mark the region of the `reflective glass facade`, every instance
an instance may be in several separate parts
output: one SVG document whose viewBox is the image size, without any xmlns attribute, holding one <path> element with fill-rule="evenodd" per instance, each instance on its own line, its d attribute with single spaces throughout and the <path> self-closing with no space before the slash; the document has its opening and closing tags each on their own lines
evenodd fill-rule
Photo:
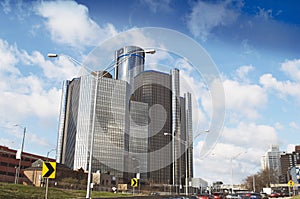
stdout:
<svg viewBox="0 0 300 199">
<path fill-rule="evenodd" d="M 79 78 L 75 78 L 69 83 L 67 91 L 67 95 L 65 121 L 64 127 L 58 127 L 60 128 L 64 128 L 64 135 L 60 137 L 63 140 L 57 141 L 62 143 L 61 152 L 62 150 L 61 157 L 61 162 L 71 167 L 73 166 L 75 149 L 77 125 L 78 107 L 79 102 L 80 84 L 80 80 Z"/>
<path fill-rule="evenodd" d="M 65 121 L 66 113 L 67 97 L 68 93 L 69 80 L 67 80 L 63 82 L 62 89 L 61 102 L 60 107 L 59 124 L 58 135 L 57 146 L 56 159 L 58 163 L 61 163 L 63 143 L 64 137 L 64 125 Z"/>
<path fill-rule="evenodd" d="M 122 179 L 124 177 L 125 163 L 124 158 L 128 152 L 129 148 L 129 123 L 128 114 L 129 102 L 128 84 L 124 81 L 116 80 L 109 78 L 101 77 L 98 82 L 98 88 L 97 92 L 94 146 L 92 166 L 92 171 L 108 172 Z M 87 171 L 88 167 L 89 153 L 91 138 L 93 115 L 95 84 L 96 80 L 94 76 L 90 75 L 78 78 L 76 83 L 72 81 L 68 87 L 68 99 L 66 105 L 66 118 L 64 122 L 59 128 L 64 128 L 64 135 L 62 151 L 62 163 L 72 168 L 77 169 L 82 168 Z M 57 142 L 61 142 L 61 136 Z"/>
<path fill-rule="evenodd" d="M 131 173 L 140 173 L 140 177 L 142 181 L 147 181 L 147 173 L 148 169 L 147 165 L 148 143 L 148 116 L 149 112 L 148 109 L 148 105 L 149 104 L 135 101 L 130 101 L 130 124 L 129 155 L 129 159 L 128 159 L 131 163 L 131 170 L 130 168 Z"/>
<path fill-rule="evenodd" d="M 116 60 L 117 60 L 115 69 L 116 79 L 123 80 L 128 82 L 130 86 L 130 91 L 132 94 L 133 90 L 133 86 L 135 84 L 133 83 L 134 79 L 135 76 L 144 71 L 144 62 L 145 54 L 143 49 L 135 46 L 126 46 L 116 51 Z"/>
<path fill-rule="evenodd" d="M 179 69 L 172 69 L 169 74 L 156 71 L 144 71 L 144 52 L 141 48 L 130 46 L 116 51 L 117 62 L 114 80 L 110 74 L 106 75 L 95 73 L 64 82 L 61 103 L 57 148 L 57 161 L 66 165 L 71 168 L 76 169 L 82 168 L 88 171 L 93 120 L 93 110 L 95 105 L 95 129 L 93 146 L 92 171 L 106 172 L 119 178 L 120 182 L 128 180 L 137 173 L 141 173 L 141 180 L 151 184 L 167 184 L 182 185 L 186 175 L 193 177 L 193 158 L 192 115 L 191 96 L 188 92 L 184 97 L 180 97 Z M 96 91 L 96 82 L 98 82 Z"/>
<path fill-rule="evenodd" d="M 192 118 L 192 104 L 191 93 L 188 92 L 184 94 L 184 95 L 186 106 L 186 132 L 188 144 L 188 178 L 193 178 L 193 137 Z"/>
<path fill-rule="evenodd" d="M 171 164 L 170 166 L 172 156 L 171 146 L 170 144 L 168 149 L 160 150 L 171 142 L 171 136 L 165 136 L 164 133 L 171 132 L 171 99 L 170 80 L 170 76 L 171 75 L 155 71 L 146 71 L 142 73 L 135 77 L 134 84 L 135 91 L 134 94 L 134 100 L 142 102 L 147 103 L 149 107 L 149 119 L 148 158 L 148 168 L 150 172 L 148 174 L 148 181 L 151 183 L 164 184 L 168 184 L 172 180 L 171 173 Z M 161 152 L 155 153 L 157 151 Z"/>
<path fill-rule="evenodd" d="M 173 171 L 174 173 L 174 182 L 172 182 L 176 185 L 180 185 L 181 183 L 181 166 L 180 162 L 181 158 L 178 158 L 181 156 L 182 144 L 181 142 L 180 144 L 181 136 L 181 132 L 180 123 L 181 125 L 180 116 L 180 110 L 181 112 L 180 105 L 180 89 L 179 74 L 179 70 L 175 68 L 171 70 L 171 79 L 172 99 L 172 105 L 171 109 L 172 113 L 172 131 L 174 148 L 173 147 L 174 152 L 173 154 L 175 158 L 174 163 Z"/>
</svg>

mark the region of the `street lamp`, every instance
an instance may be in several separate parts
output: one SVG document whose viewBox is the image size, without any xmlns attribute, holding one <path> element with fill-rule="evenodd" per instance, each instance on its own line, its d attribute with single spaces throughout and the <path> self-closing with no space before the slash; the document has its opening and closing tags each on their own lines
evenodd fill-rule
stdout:
<svg viewBox="0 0 300 199">
<path fill-rule="evenodd" d="M 70 56 L 62 54 L 49 53 L 46 55 L 50 58 L 55 58 L 61 56 L 68 58 L 71 61 L 83 67 L 91 72 L 91 75 L 96 76 L 95 78 L 96 82 L 95 83 L 94 98 L 93 111 L 92 128 L 90 146 L 89 163 L 88 172 L 88 176 L 87 189 L 86 198 L 90 198 L 91 192 L 92 171 L 92 162 L 94 143 L 95 125 L 96 113 L 96 109 L 97 95 L 99 79 L 103 78 L 103 77 L 115 67 L 116 67 L 116 64 L 114 63 L 110 65 L 103 70 L 105 72 L 100 75 L 99 71 L 94 71 L 90 69 L 91 68 L 85 66 L 81 63 L 75 59 Z M 156 52 L 155 49 L 148 49 L 146 50 L 140 50 L 131 52 L 129 55 L 133 55 L 136 53 L 142 52 L 150 54 L 154 54 Z M 131 56 L 126 56 L 126 58 L 123 58 L 118 64 L 122 63 L 127 60 Z"/>
<path fill-rule="evenodd" d="M 45 199 L 49 198 L 48 197 L 48 190 L 49 182 L 49 178 L 46 178 L 46 186 Z M 57 149 L 54 149 L 56 148 L 52 149 L 51 150 L 47 152 L 47 155 L 46 160 L 49 161 L 49 157 L 48 159 L 50 153 L 55 150 Z"/>
<path fill-rule="evenodd" d="M 233 159 L 235 159 L 242 154 L 247 153 L 247 151 L 243 151 L 245 152 L 241 152 L 236 155 L 231 157 L 230 159 L 231 169 L 231 193 L 233 193 L 233 187 L 234 189 L 233 184 Z"/>
<path fill-rule="evenodd" d="M 180 143 L 185 145 L 185 154 L 186 152 L 185 159 L 185 194 L 187 195 L 189 194 L 188 187 L 189 189 L 188 174 L 188 144 L 189 144 L 187 140 L 183 140 L 179 138 L 176 137 L 170 133 L 166 132 L 165 131 L 164 136 L 171 136 L 177 139 Z M 173 155 L 172 159 L 173 163 L 173 185 L 174 187 L 175 176 L 174 163 L 175 165 L 174 148 L 174 143 L 173 146 Z M 208 133 L 209 131 L 210 130 L 205 130 L 204 133 Z"/>
<path fill-rule="evenodd" d="M 187 167 L 188 167 L 187 161 L 188 163 L 187 157 L 188 153 L 187 155 L 187 143 L 188 145 L 187 141 L 179 139 L 174 136 L 170 133 L 165 132 L 164 135 L 165 136 L 171 136 L 175 138 L 181 143 L 185 145 L 185 154 L 186 152 L 185 157 L 185 175 L 186 183 L 185 181 L 186 187 L 185 185 L 186 190 L 185 188 L 186 195 L 188 195 L 188 187 L 187 183 L 188 177 L 188 171 Z M 172 158 L 173 164 L 173 187 L 175 184 L 174 185 L 175 180 L 175 171 L 174 167 L 175 161 L 174 153 L 175 151 L 175 147 L 173 143 L 172 151 L 173 149 L 173 154 Z M 180 177 L 181 179 L 181 176 Z M 177 188 L 176 189 L 177 191 Z"/>
<path fill-rule="evenodd" d="M 25 136 L 26 132 L 26 127 L 23 127 L 24 131 L 23 129 L 23 137 L 22 141 L 21 150 L 19 156 L 20 154 L 19 164 L 16 170 L 16 173 L 15 184 L 18 184 L 19 182 L 20 171 L 21 169 L 22 155 L 24 147 Z M 21 127 L 20 125 L 16 124 L 13 126 L 17 126 Z"/>
<path fill-rule="evenodd" d="M 91 138 L 90 145 L 89 163 L 88 172 L 88 176 L 87 189 L 86 198 L 90 198 L 91 184 L 92 178 L 91 180 L 92 172 L 92 161 L 94 140 L 95 126 L 96 109 L 96 105 L 97 95 L 98 85 L 99 79 L 103 77 L 106 73 L 105 73 L 100 76 L 98 70 L 97 72 L 93 71 L 87 67 L 82 64 L 78 61 L 70 56 L 62 54 L 47 53 L 49 54 L 47 56 L 50 58 L 55 58 L 61 56 L 68 58 L 71 61 L 89 70 L 94 77 L 96 75 L 95 81 L 96 80 L 95 84 L 94 97 L 93 111 L 92 126 Z M 105 69 L 103 70 L 105 71 L 113 67 L 113 65 L 111 65 Z"/>
<path fill-rule="evenodd" d="M 47 156 L 45 157 L 47 157 L 47 161 L 50 159 L 48 159 L 50 152 L 51 154 L 51 152 L 56 150 L 56 148 L 55 148 L 51 149 L 51 150 L 47 152 Z"/>
</svg>

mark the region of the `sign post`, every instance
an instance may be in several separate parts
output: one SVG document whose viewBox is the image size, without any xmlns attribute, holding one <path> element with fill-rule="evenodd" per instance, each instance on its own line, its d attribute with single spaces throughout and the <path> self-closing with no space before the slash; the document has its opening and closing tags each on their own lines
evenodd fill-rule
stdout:
<svg viewBox="0 0 300 199">
<path fill-rule="evenodd" d="M 42 177 L 45 178 L 46 178 L 46 188 L 45 199 L 49 198 L 48 197 L 48 190 L 49 178 L 53 179 L 54 177 L 55 179 L 56 171 L 56 162 L 43 162 L 42 173 Z"/>
<path fill-rule="evenodd" d="M 289 180 L 288 183 L 289 187 L 293 187 L 294 186 L 294 182 L 291 180 Z"/>
<path fill-rule="evenodd" d="M 137 187 L 139 183 L 137 178 L 132 178 L 131 181 L 131 185 L 133 188 L 133 193 L 134 195 L 134 191 L 135 187 Z"/>
</svg>

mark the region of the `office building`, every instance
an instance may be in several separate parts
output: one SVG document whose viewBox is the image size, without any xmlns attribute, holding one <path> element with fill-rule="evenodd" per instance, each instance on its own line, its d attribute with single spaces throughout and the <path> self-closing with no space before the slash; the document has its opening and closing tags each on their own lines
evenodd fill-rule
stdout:
<svg viewBox="0 0 300 199">
<path fill-rule="evenodd" d="M 289 176 L 290 170 L 292 168 L 298 166 L 300 166 L 300 146 L 295 146 L 295 151 L 294 151 L 291 153 L 287 153 L 283 152 L 280 156 L 280 163 L 281 167 L 280 178 L 280 183 L 287 183 L 291 178 L 291 176 Z"/>
<path fill-rule="evenodd" d="M 144 71 L 145 53 L 143 49 L 135 46 L 126 46 L 116 51 L 115 60 L 116 60 L 115 75 L 115 79 L 122 80 L 128 82 L 130 88 L 129 91 L 131 95 L 133 93 L 134 77 L 138 75 L 140 73 Z"/>
<path fill-rule="evenodd" d="M 172 69 L 169 74 L 151 70 L 149 71 L 145 71 L 136 76 L 134 80 L 134 87 L 135 91 L 132 99 L 138 101 L 146 103 L 151 107 L 151 112 L 149 109 L 149 116 L 150 120 L 148 130 L 149 130 L 148 151 L 148 170 L 149 168 L 148 178 L 149 182 L 156 184 L 172 183 L 174 185 L 185 185 L 185 177 L 192 178 L 193 176 L 192 148 L 191 147 L 193 142 L 191 120 L 191 97 L 190 93 L 185 94 L 184 97 L 180 97 L 179 69 Z M 175 159 L 174 164 L 172 158 L 174 154 Z"/>
<path fill-rule="evenodd" d="M 95 72 L 64 82 L 61 103 L 61 107 L 58 136 L 57 161 L 75 169 L 81 168 L 87 171 L 89 160 L 92 131 L 94 127 L 94 143 L 92 165 L 92 172 L 109 173 L 117 177 L 127 183 L 128 179 L 138 174 L 143 182 L 151 184 L 171 184 L 179 186 L 185 184 L 185 177 L 193 178 L 192 144 L 193 140 L 192 133 L 192 123 L 191 94 L 187 93 L 182 98 L 180 94 L 179 69 L 172 69 L 169 74 L 153 70 L 145 71 L 144 66 L 145 53 L 140 47 L 129 46 L 117 50 L 114 77 L 106 72 Z"/>
<path fill-rule="evenodd" d="M 128 85 L 125 81 L 116 80 L 102 74 L 97 76 L 89 75 L 74 79 L 68 83 L 67 89 L 63 90 L 63 96 L 67 96 L 66 105 L 61 108 L 66 111 L 60 113 L 65 115 L 60 117 L 65 120 L 59 123 L 64 126 L 58 128 L 63 130 L 62 134 L 59 130 L 58 142 L 58 146 L 57 161 L 66 165 L 71 168 L 88 170 L 91 137 L 93 122 L 93 112 L 95 95 L 96 78 L 98 78 L 98 88 L 96 94 L 96 106 L 94 144 L 92 167 L 93 172 L 99 171 L 110 173 L 122 179 L 124 177 L 125 163 L 126 151 L 128 154 L 129 140 L 129 127 L 128 110 L 129 106 L 128 101 L 129 100 Z"/>
<path fill-rule="evenodd" d="M 273 173 L 274 174 L 274 178 L 271 179 L 275 179 L 270 183 L 278 183 L 279 181 L 279 177 L 281 172 L 280 161 L 280 154 L 282 153 L 279 149 L 279 145 L 270 145 L 270 147 L 269 149 L 261 159 L 262 167 L 263 170 L 267 169 Z"/>
<path fill-rule="evenodd" d="M 134 86 L 135 90 L 133 100 L 141 102 L 148 104 L 149 107 L 153 107 L 149 111 L 149 119 L 148 132 L 149 130 L 148 139 L 148 158 L 147 156 L 148 164 L 148 171 L 149 169 L 148 178 L 150 183 L 159 184 L 167 183 L 172 181 L 171 172 L 171 167 L 170 163 L 172 162 L 171 144 L 169 144 L 172 138 L 171 136 L 165 136 L 164 133 L 171 133 L 171 100 L 170 79 L 170 75 L 156 71 L 146 71 L 141 73 L 135 77 L 135 82 Z"/>
</svg>

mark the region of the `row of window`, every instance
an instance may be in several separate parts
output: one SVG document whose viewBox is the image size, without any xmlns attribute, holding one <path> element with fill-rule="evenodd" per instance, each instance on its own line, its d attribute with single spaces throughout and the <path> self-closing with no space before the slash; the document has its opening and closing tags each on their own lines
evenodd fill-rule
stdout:
<svg viewBox="0 0 300 199">
<path fill-rule="evenodd" d="M 0 171 L 0 175 L 14 176 L 16 175 L 16 173 L 8 172 L 4 171 Z M 19 177 L 23 177 L 25 176 L 21 173 L 20 172 Z"/>
<path fill-rule="evenodd" d="M 20 164 L 15 164 L 4 162 L 0 162 L 0 166 L 8 167 L 13 168 L 19 167 L 17 166 Z M 27 168 L 29 166 L 23 166 L 25 165 L 22 166 L 21 164 L 21 169 Z"/>
<path fill-rule="evenodd" d="M 0 156 L 1 156 L 5 158 L 16 159 L 16 155 L 12 155 L 5 153 L 4 153 L 0 154 Z M 30 162 L 34 162 L 36 160 L 31 160 L 30 158 L 26 158 L 22 157 L 22 161 Z"/>
</svg>

